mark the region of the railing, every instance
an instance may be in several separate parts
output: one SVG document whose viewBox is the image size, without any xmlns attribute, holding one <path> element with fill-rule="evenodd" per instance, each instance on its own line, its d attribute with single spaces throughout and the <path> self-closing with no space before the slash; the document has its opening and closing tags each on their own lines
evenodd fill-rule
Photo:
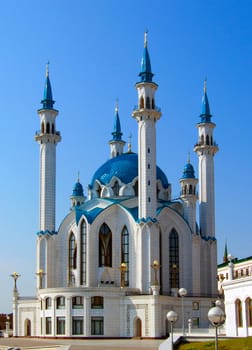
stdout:
<svg viewBox="0 0 252 350">
<path fill-rule="evenodd" d="M 140 106 L 136 105 L 133 107 L 133 111 L 138 110 L 153 110 L 159 112 L 161 112 L 161 108 L 156 106 L 153 108 L 149 107 L 151 108 L 144 108 L 146 107 L 141 108 Z"/>
</svg>

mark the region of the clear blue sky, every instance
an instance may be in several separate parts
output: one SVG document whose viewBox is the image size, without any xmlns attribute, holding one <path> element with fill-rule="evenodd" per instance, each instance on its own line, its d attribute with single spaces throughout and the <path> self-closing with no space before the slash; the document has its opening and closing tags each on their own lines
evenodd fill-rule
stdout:
<svg viewBox="0 0 252 350">
<path fill-rule="evenodd" d="M 21 296 L 35 295 L 35 262 L 36 234 L 38 230 L 39 162 L 39 147 L 34 140 L 35 131 L 39 129 L 39 120 L 37 113 L 43 94 L 46 62 L 50 60 L 50 75 L 54 97 L 59 114 L 56 128 L 61 132 L 62 141 L 57 147 L 57 225 L 68 212 L 70 207 L 69 197 L 78 172 L 85 191 L 96 169 L 109 158 L 109 141 L 113 127 L 115 102 L 119 98 L 119 110 L 124 140 L 132 133 L 132 149 L 137 152 L 137 124 L 131 116 L 132 110 L 137 101 L 137 93 L 133 84 L 137 82 L 143 48 L 143 36 L 145 29 L 149 30 L 149 50 L 155 82 L 159 84 L 156 100 L 164 115 L 157 125 L 157 163 L 166 173 L 173 188 L 173 198 L 179 195 L 179 180 L 189 152 L 196 172 L 198 168 L 198 160 L 192 149 L 197 140 L 197 130 L 195 126 L 199 119 L 204 78 L 207 77 L 208 94 L 213 120 L 216 124 L 215 139 L 220 149 L 215 158 L 216 212 L 216 235 L 218 239 L 218 261 L 221 262 L 226 239 L 229 252 L 240 258 L 252 255 L 250 239 L 252 233 L 250 220 L 252 191 L 251 180 L 252 169 L 251 148 L 252 112 L 250 108 L 252 97 L 252 24 L 252 1 L 216 0 L 206 1 L 142 0 L 134 1 L 102 0 L 98 1 L 34 0 L 1 1 L 0 26 L 0 64 L 1 138 L 0 207 L 1 229 L 0 312 L 11 312 L 11 296 L 13 284 L 10 275 L 14 270 L 22 275 L 17 284 Z"/>
</svg>

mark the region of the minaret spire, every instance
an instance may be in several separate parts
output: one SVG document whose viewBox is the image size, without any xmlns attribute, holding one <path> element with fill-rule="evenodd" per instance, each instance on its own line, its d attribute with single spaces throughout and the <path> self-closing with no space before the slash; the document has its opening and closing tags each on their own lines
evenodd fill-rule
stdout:
<svg viewBox="0 0 252 350">
<path fill-rule="evenodd" d="M 114 124 L 114 128 L 112 134 L 113 138 L 109 141 L 110 147 L 110 154 L 111 158 L 115 157 L 122 154 L 125 143 L 126 142 L 122 140 L 122 136 L 123 134 L 121 131 L 121 126 L 120 122 L 119 113 L 118 100 L 116 100 L 115 113 Z"/>
<path fill-rule="evenodd" d="M 139 74 L 139 75 L 141 78 L 141 82 L 152 82 L 152 78 L 154 74 L 152 72 L 151 67 L 151 63 L 149 54 L 147 46 L 147 30 L 144 34 L 144 49 L 141 64 L 141 71 Z"/>
<path fill-rule="evenodd" d="M 205 122 L 207 123 L 211 122 L 211 116 L 209 103 L 207 95 L 207 80 L 205 77 L 204 84 L 204 93 L 202 97 L 202 109 L 200 117 L 201 117 L 201 122 Z"/>
</svg>

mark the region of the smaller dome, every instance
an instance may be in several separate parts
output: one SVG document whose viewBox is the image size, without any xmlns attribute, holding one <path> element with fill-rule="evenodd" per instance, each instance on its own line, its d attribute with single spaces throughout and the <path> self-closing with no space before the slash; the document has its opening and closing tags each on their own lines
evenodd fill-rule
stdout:
<svg viewBox="0 0 252 350">
<path fill-rule="evenodd" d="M 191 178 L 195 178 L 194 169 L 191 163 L 189 161 L 184 167 L 182 178 L 184 179 Z"/>
<path fill-rule="evenodd" d="M 80 181 L 76 182 L 73 188 L 73 191 L 72 196 L 84 196 L 83 192 L 83 188 L 80 182 L 78 182 Z"/>
</svg>

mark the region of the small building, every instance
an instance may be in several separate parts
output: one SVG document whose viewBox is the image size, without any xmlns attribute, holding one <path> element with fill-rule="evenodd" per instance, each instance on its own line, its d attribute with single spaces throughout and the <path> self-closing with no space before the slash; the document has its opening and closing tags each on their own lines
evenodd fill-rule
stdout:
<svg viewBox="0 0 252 350">
<path fill-rule="evenodd" d="M 243 337 L 252 336 L 252 256 L 242 259 L 233 258 L 229 255 L 229 261 L 218 265 L 218 280 L 219 292 L 224 298 L 225 304 L 226 320 L 225 327 L 227 336 L 238 336 Z"/>
</svg>

